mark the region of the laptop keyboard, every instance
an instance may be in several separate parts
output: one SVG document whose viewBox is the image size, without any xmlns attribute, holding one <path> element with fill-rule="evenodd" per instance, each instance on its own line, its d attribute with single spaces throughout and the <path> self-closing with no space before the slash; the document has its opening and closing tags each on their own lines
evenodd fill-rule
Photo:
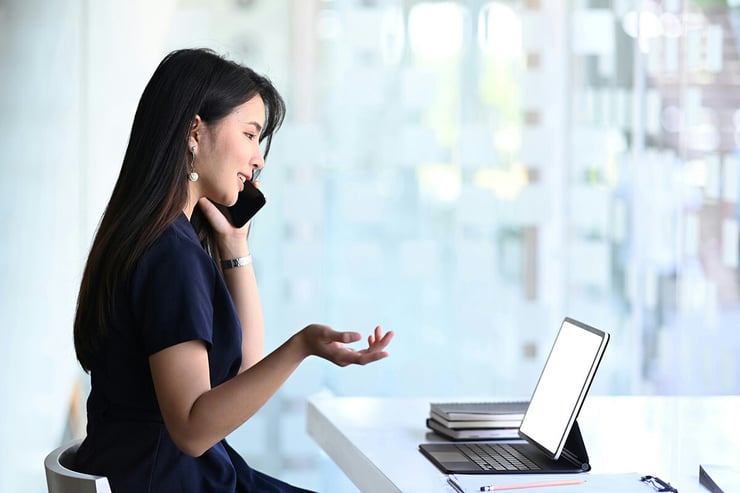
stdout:
<svg viewBox="0 0 740 493">
<path fill-rule="evenodd" d="M 479 444 L 458 444 L 457 448 L 480 467 L 484 470 L 499 471 L 523 471 L 538 470 L 542 468 L 519 452 L 512 446 L 508 444 Z"/>
</svg>

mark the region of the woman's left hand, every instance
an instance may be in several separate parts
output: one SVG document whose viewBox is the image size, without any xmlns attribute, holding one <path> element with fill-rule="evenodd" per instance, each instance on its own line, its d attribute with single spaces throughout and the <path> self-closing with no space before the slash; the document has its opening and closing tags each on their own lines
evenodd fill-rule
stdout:
<svg viewBox="0 0 740 493">
<path fill-rule="evenodd" d="M 251 222 L 251 220 L 240 228 L 234 227 L 219 209 L 207 198 L 200 198 L 198 205 L 206 218 L 213 228 L 216 235 L 216 239 L 218 246 L 219 254 L 221 258 L 238 258 L 249 254 L 249 250 L 246 239 Z"/>
<path fill-rule="evenodd" d="M 245 236 L 249 228 L 249 222 L 241 228 L 235 228 L 224 215 L 209 199 L 203 197 L 198 201 L 198 205 L 216 233 L 220 235 L 237 235 Z"/>
</svg>

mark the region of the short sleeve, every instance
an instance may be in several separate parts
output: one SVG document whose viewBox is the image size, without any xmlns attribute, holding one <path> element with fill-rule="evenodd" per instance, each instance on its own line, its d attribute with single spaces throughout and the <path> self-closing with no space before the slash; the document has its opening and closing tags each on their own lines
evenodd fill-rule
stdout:
<svg viewBox="0 0 740 493">
<path fill-rule="evenodd" d="M 189 340 L 203 340 L 210 350 L 213 339 L 213 307 L 215 272 L 213 261 L 199 245 L 179 235 L 164 233 L 141 258 L 134 271 L 131 281 L 131 298 L 135 317 L 147 356 L 169 347 Z"/>
</svg>

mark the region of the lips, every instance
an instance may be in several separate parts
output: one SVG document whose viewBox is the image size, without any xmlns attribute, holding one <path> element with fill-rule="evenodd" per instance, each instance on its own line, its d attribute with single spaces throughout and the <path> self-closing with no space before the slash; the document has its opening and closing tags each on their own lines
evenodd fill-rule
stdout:
<svg viewBox="0 0 740 493">
<path fill-rule="evenodd" d="M 240 190 L 240 192 L 244 190 L 245 184 L 248 180 L 248 177 L 245 175 L 241 173 L 238 173 L 237 176 L 240 182 L 239 192 Z"/>
</svg>

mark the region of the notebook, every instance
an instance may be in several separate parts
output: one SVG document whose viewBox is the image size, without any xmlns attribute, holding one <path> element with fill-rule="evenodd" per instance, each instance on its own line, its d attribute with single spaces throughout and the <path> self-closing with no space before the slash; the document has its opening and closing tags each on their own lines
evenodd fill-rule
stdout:
<svg viewBox="0 0 740 493">
<path fill-rule="evenodd" d="M 518 439 L 518 428 L 464 428 L 458 429 L 445 427 L 444 425 L 440 424 L 431 418 L 427 418 L 426 423 L 428 427 L 436 433 L 445 437 L 455 440 L 507 440 Z"/>
<path fill-rule="evenodd" d="M 481 474 L 511 474 L 567 472 L 581 472 L 590 470 L 587 453 L 576 420 L 609 340 L 609 334 L 566 316 L 562 323 L 535 388 L 519 429 L 519 437 L 525 440 L 514 443 L 469 442 L 465 443 L 424 443 L 419 445 L 419 451 L 444 473 Z"/>
<path fill-rule="evenodd" d="M 497 401 L 495 402 L 439 402 L 430 404 L 430 413 L 433 417 L 446 421 L 455 421 L 459 422 L 472 421 L 507 421 L 514 420 L 521 421 L 528 406 L 528 401 Z"/>
</svg>

